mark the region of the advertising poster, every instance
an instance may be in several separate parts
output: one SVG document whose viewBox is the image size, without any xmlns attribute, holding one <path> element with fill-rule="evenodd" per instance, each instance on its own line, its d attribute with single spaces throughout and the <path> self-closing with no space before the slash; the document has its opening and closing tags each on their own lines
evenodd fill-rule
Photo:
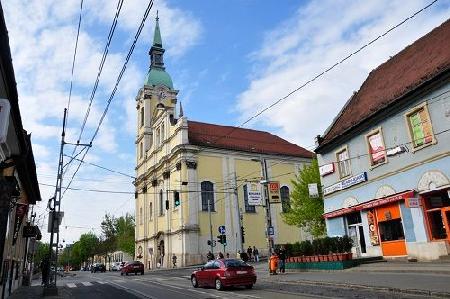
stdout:
<svg viewBox="0 0 450 299">
<path fill-rule="evenodd" d="M 379 245 L 379 241 L 376 223 L 375 218 L 374 210 L 372 209 L 367 212 L 368 221 L 369 229 L 369 233 L 371 245 L 375 246 L 378 245 Z"/>
</svg>

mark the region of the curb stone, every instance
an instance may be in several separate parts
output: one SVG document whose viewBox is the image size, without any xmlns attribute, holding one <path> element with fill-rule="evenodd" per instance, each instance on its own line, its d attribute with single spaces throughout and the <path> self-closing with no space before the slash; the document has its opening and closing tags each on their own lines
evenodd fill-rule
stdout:
<svg viewBox="0 0 450 299">
<path fill-rule="evenodd" d="M 339 283 L 327 282 L 317 281 L 304 280 L 300 281 L 293 281 L 289 282 L 277 281 L 279 283 L 293 285 L 303 284 L 304 285 L 316 285 L 336 287 L 342 288 L 355 289 L 361 289 L 361 288 L 378 291 L 407 294 L 416 295 L 422 295 L 441 298 L 450 298 L 450 292 L 445 292 L 435 291 L 416 289 L 404 289 L 388 287 L 384 287 L 364 285 L 355 284 Z M 272 283 L 275 281 L 265 278 L 261 278 L 261 280 L 267 281 Z"/>
</svg>

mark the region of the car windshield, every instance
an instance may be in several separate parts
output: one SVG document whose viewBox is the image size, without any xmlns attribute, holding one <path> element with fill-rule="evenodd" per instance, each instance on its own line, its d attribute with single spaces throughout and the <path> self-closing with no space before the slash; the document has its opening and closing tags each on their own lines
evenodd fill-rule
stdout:
<svg viewBox="0 0 450 299">
<path fill-rule="evenodd" d="M 224 261 L 225 267 L 233 267 L 250 266 L 244 262 L 245 261 L 234 259 L 229 259 L 231 260 L 226 260 Z"/>
</svg>

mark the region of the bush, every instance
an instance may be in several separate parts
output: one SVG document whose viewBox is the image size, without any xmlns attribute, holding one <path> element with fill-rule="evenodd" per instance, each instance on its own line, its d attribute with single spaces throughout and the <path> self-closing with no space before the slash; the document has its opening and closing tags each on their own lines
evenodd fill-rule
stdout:
<svg viewBox="0 0 450 299">
<path fill-rule="evenodd" d="M 299 255 L 301 255 L 308 256 L 313 254 L 313 252 L 314 252 L 312 243 L 308 240 L 306 240 L 299 243 Z"/>
<path fill-rule="evenodd" d="M 351 250 L 353 246 L 353 241 L 349 236 L 345 235 L 342 238 L 342 247 L 343 251 L 341 252 L 351 252 Z"/>
</svg>

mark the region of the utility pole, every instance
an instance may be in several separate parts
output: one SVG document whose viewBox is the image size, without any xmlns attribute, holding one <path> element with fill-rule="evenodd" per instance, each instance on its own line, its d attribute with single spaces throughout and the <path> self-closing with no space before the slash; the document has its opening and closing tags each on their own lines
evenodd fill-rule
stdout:
<svg viewBox="0 0 450 299">
<path fill-rule="evenodd" d="M 271 236 L 269 235 L 269 231 L 272 226 L 271 211 L 270 206 L 270 202 L 268 186 L 269 181 L 267 168 L 267 164 L 266 159 L 261 157 L 260 160 L 263 173 L 264 182 L 263 180 L 264 190 L 265 203 L 266 213 L 266 233 L 268 240 L 268 249 L 269 257 L 270 257 L 273 251 L 273 240 Z"/>
<path fill-rule="evenodd" d="M 211 253 L 214 254 L 214 248 L 213 244 L 214 240 L 213 241 L 212 224 L 211 206 L 211 196 L 208 196 L 208 211 L 209 217 L 210 235 L 210 241 Z"/>
<path fill-rule="evenodd" d="M 63 174 L 64 168 L 64 145 L 69 143 L 65 143 L 65 132 L 67 112 L 67 107 L 64 111 L 59 158 L 57 178 L 54 195 L 49 201 L 49 205 L 48 206 L 50 210 L 49 216 L 50 222 L 50 238 L 47 269 L 48 276 L 45 282 L 44 292 L 44 296 L 48 296 L 57 295 L 58 293 L 56 285 L 57 275 L 57 261 L 59 245 L 59 225 L 62 217 L 60 209 L 61 207 Z M 79 146 L 91 146 L 91 144 L 82 144 L 78 143 L 72 145 Z M 55 248 L 55 254 L 53 254 L 53 248 Z"/>
<path fill-rule="evenodd" d="M 237 230 L 236 237 L 236 242 L 241 245 L 239 247 L 241 253 L 244 252 L 244 245 L 242 241 L 242 224 L 241 213 L 239 203 L 238 191 L 237 186 L 237 179 L 236 172 L 234 172 L 234 192 L 236 203 L 237 210 L 238 224 L 239 226 Z"/>
</svg>

